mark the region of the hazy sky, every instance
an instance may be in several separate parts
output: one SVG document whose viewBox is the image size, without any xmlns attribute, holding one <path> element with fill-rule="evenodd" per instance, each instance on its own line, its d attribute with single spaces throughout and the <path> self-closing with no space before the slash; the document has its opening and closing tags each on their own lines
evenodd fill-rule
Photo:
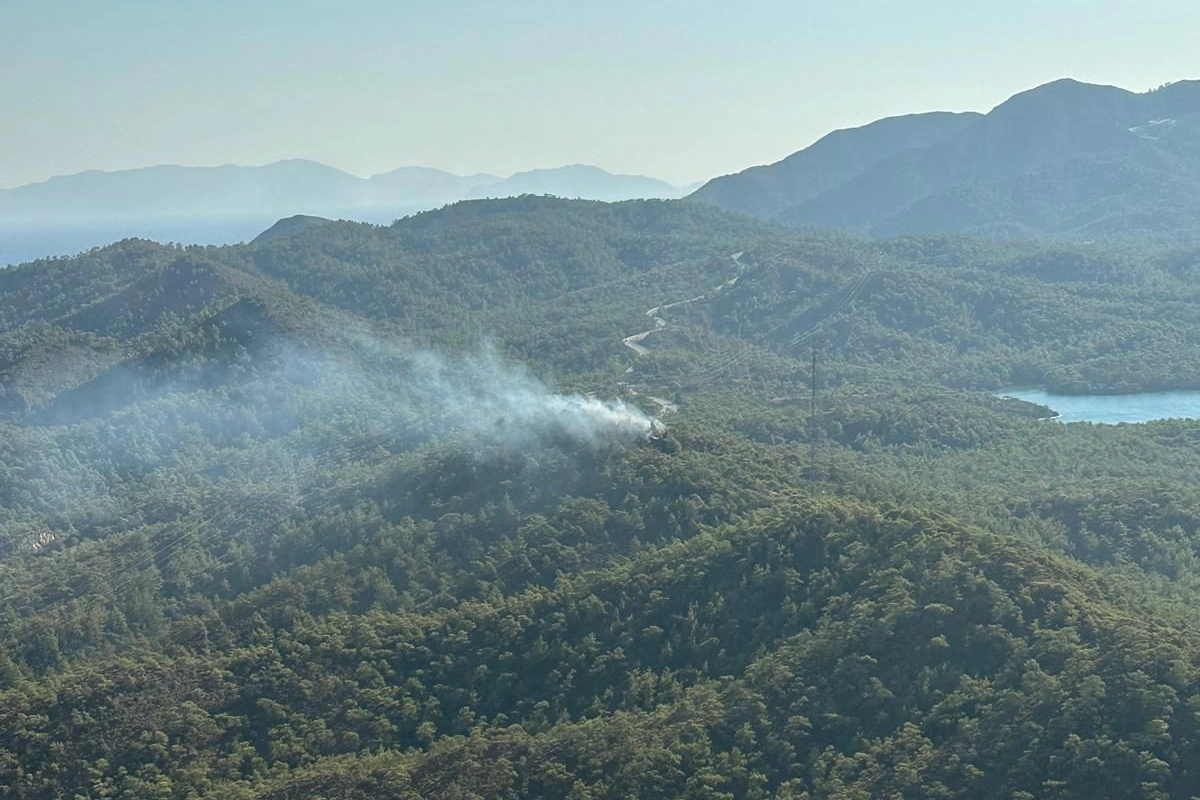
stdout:
<svg viewBox="0 0 1200 800">
<path fill-rule="evenodd" d="M 241 0 L 0 0 L 0 188 L 88 169 L 116 169 L 156 164 L 259 164 L 290 157 L 312 158 L 363 176 L 408 164 L 496 174 L 568 163 L 593 163 L 612 171 L 650 174 L 681 184 L 779 159 L 830 131 L 894 114 L 937 109 L 986 111 L 1017 91 L 1064 76 L 1143 91 L 1168 81 L 1200 75 L 1194 40 L 1200 28 L 1200 4 L 1169 0 L 725 0 L 383 0 Z"/>
</svg>

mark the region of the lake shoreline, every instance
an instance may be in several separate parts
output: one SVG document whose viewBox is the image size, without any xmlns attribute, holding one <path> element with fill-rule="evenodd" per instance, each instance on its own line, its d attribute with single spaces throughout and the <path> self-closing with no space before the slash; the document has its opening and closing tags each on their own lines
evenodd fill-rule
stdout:
<svg viewBox="0 0 1200 800">
<path fill-rule="evenodd" d="M 997 397 L 1016 399 L 1054 411 L 1054 416 L 1039 418 L 1044 421 L 1057 421 L 1063 423 L 1086 422 L 1097 424 L 1137 424 L 1170 419 L 1200 419 L 1200 390 L 1187 390 L 1110 394 L 1057 394 L 1038 389 L 1013 388 L 994 392 Z"/>
</svg>

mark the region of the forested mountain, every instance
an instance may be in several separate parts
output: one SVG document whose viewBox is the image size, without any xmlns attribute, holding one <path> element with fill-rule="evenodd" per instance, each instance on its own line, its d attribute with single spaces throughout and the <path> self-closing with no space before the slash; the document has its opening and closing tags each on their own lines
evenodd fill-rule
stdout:
<svg viewBox="0 0 1200 800">
<path fill-rule="evenodd" d="M 758 222 L 699 203 L 644 201 L 609 204 L 531 196 L 464 202 L 381 226 L 298 216 L 237 247 L 165 246 L 141 239 L 0 271 L 0 783 L 12 798 L 572 797 L 793 798 L 920 797 L 1188 798 L 1200 794 L 1200 629 L 1193 611 L 1200 598 L 1200 420 L 1117 426 L 1053 424 L 1046 409 L 991 394 L 1012 384 L 1077 389 L 1200 388 L 1198 251 L 993 243 L 944 236 L 871 241 Z"/>
<path fill-rule="evenodd" d="M 951 138 L 981 115 L 971 113 L 935 112 L 883 119 L 861 127 L 834 131 L 812 145 L 772 165 L 753 167 L 736 174 L 715 178 L 698 189 L 691 197 L 737 212 L 770 219 L 782 209 L 819 196 L 842 185 L 878 163 L 909 149 L 926 147 Z"/>
<path fill-rule="evenodd" d="M 1063 79 L 1014 96 L 985 115 L 917 115 L 836 133 L 779 163 L 712 180 L 693 195 L 695 199 L 790 224 L 840 228 L 879 235 L 962 232 L 1007 238 L 1049 234 L 1089 239 L 1115 234 L 1191 234 L 1200 204 L 1200 81 L 1182 81 L 1142 94 Z M 865 155 L 849 161 L 843 153 L 861 140 L 873 140 L 873 147 L 858 146 Z"/>
</svg>

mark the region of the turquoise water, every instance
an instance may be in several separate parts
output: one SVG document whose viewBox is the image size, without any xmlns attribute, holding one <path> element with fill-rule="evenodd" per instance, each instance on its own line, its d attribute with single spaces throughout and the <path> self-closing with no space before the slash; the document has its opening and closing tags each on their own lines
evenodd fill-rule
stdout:
<svg viewBox="0 0 1200 800">
<path fill-rule="evenodd" d="M 1162 419 L 1177 418 L 1200 418 L 1200 391 L 1180 391 L 1158 392 L 1117 395 L 1058 395 L 1039 390 L 1008 390 L 998 394 L 1017 398 L 1049 407 L 1059 414 L 1058 419 L 1063 422 L 1078 422 L 1085 421 L 1108 424 L 1127 423 L 1139 423 Z"/>
</svg>

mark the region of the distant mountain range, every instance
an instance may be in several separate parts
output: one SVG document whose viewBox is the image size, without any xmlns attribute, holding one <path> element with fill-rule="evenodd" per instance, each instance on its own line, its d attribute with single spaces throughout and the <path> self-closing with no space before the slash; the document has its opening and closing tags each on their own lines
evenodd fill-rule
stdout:
<svg viewBox="0 0 1200 800">
<path fill-rule="evenodd" d="M 131 214 L 135 215 L 272 213 L 277 217 L 300 213 L 331 215 L 354 209 L 426 209 L 465 199 L 505 197 L 528 193 L 610 201 L 644 198 L 682 197 L 686 190 L 650 177 L 612 174 L 595 166 L 576 165 L 522 172 L 507 178 L 484 174 L 461 176 L 425 167 L 405 167 L 364 179 L 317 162 L 295 159 L 259 166 L 188 167 L 165 165 L 110 172 L 88 171 L 0 191 L 0 215 L 18 218 L 72 215 Z"/>
<path fill-rule="evenodd" d="M 1017 94 L 986 114 L 935 112 L 888 118 L 857 128 L 836 131 L 781 161 L 712 180 L 700 187 L 681 188 L 651 177 L 612 174 L 594 166 L 576 165 L 527 171 L 505 178 L 488 174 L 462 176 L 424 167 L 405 167 L 364 179 L 313 161 L 287 160 L 261 166 L 180 167 L 160 166 L 112 172 L 90 171 L 0 191 L 0 265 L 79 251 L 128 237 L 207 244 L 248 241 L 280 218 L 303 215 L 381 223 L 467 199 L 502 198 L 527 194 L 607 201 L 687 198 L 791 226 L 840 229 L 871 236 L 956 233 L 1006 239 L 1050 236 L 1090 240 L 1127 235 L 1200 240 L 1200 81 L 1180 81 L 1145 93 L 1063 79 Z"/>
<path fill-rule="evenodd" d="M 522 172 L 506 178 L 485 174 L 462 176 L 426 167 L 405 167 L 364 179 L 314 161 L 287 160 L 261 166 L 186 167 L 166 165 L 110 172 L 88 171 L 0 191 L 0 266 L 52 255 L 67 255 L 129 237 L 203 244 L 225 244 L 248 240 L 280 218 L 301 214 L 380 223 L 467 199 L 501 198 L 529 194 L 609 201 L 682 197 L 697 187 L 680 188 L 651 177 L 613 174 L 594 166 L 576 165 Z"/>
<path fill-rule="evenodd" d="M 1113 233 L 1167 234 L 1200 228 L 1200 81 L 1181 81 L 1141 94 L 1114 87 L 1059 80 L 1014 96 L 986 114 L 925 113 L 881 120 L 863 127 L 837 131 L 779 162 L 711 180 L 690 197 L 728 209 L 795 225 L 847 229 L 873 235 L 956 232 L 1006 238 L 1045 235 L 1098 237 Z"/>
</svg>

